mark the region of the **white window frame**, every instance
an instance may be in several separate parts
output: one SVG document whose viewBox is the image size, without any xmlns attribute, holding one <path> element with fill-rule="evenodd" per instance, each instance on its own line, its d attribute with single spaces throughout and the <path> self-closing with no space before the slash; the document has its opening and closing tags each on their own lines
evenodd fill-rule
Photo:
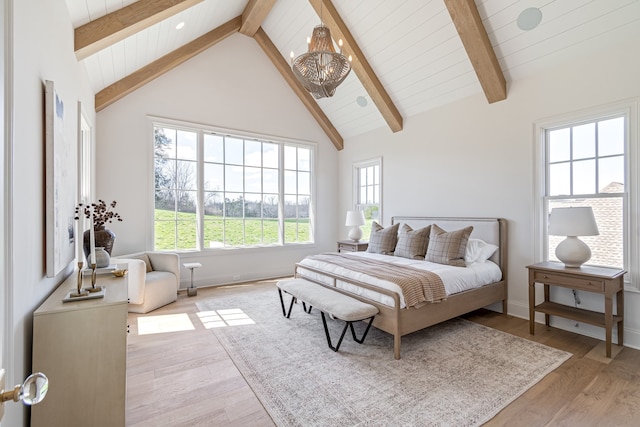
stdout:
<svg viewBox="0 0 640 427">
<path fill-rule="evenodd" d="M 93 154 L 92 129 L 84 113 L 82 105 L 79 101 L 78 106 L 78 118 L 79 122 L 78 139 L 78 203 L 86 204 L 91 202 L 93 193 L 92 188 Z"/>
<path fill-rule="evenodd" d="M 640 200 L 640 158 L 638 131 L 638 125 L 640 121 L 640 98 L 635 98 L 617 103 L 601 106 L 578 112 L 534 122 L 534 210 L 535 214 L 534 223 L 534 253 L 537 261 L 547 261 L 548 236 L 546 232 L 548 225 L 548 216 L 546 200 L 546 161 L 545 132 L 550 129 L 566 126 L 573 126 L 581 123 L 595 121 L 617 116 L 625 116 L 626 120 L 625 157 L 625 192 L 623 196 L 624 224 L 623 248 L 624 252 L 625 284 L 626 290 L 640 291 L 640 263 L 638 259 L 640 255 L 640 223 L 638 219 Z"/>
<path fill-rule="evenodd" d="M 379 166 L 379 186 L 380 188 L 378 198 L 379 196 L 378 210 L 378 220 L 382 225 L 383 217 L 383 206 L 382 202 L 383 198 L 383 178 L 382 157 L 378 157 L 369 159 L 353 163 L 352 170 L 352 177 L 353 189 L 352 193 L 353 209 L 358 210 L 362 210 L 362 207 L 371 204 L 366 204 L 364 205 L 360 203 L 360 170 L 368 167 L 375 166 Z"/>
<path fill-rule="evenodd" d="M 182 252 L 228 250 L 240 250 L 257 247 L 266 248 L 301 245 L 315 245 L 315 205 L 316 193 L 315 189 L 316 173 L 317 144 L 311 142 L 277 137 L 245 131 L 241 131 L 158 117 L 149 116 L 151 123 L 150 127 L 152 148 L 151 153 L 151 189 L 150 193 L 151 207 L 151 246 L 155 248 L 155 220 L 154 216 L 155 198 L 155 148 L 154 128 L 159 127 L 166 127 L 196 133 L 198 138 L 197 173 L 197 188 L 196 227 L 196 249 L 177 249 Z M 280 149 L 279 204 L 279 242 L 275 244 L 245 245 L 237 246 L 226 246 L 219 248 L 210 248 L 204 245 L 204 222 L 203 207 L 204 181 L 203 166 L 204 162 L 203 155 L 203 139 L 205 133 L 221 134 L 232 137 L 248 140 L 257 140 L 279 144 L 283 147 L 288 146 L 304 147 L 310 150 L 310 185 L 309 228 L 309 242 L 291 242 L 283 241 L 285 231 L 284 220 L 284 173 L 285 169 L 284 160 L 284 149 Z"/>
</svg>

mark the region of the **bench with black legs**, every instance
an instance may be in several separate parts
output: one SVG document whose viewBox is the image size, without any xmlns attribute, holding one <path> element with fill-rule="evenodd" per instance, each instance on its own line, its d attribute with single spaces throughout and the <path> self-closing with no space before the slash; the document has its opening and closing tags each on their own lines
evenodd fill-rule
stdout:
<svg viewBox="0 0 640 427">
<path fill-rule="evenodd" d="M 294 302 L 298 299 L 303 305 L 303 309 L 307 314 L 314 307 L 320 311 L 329 348 L 337 352 L 349 327 L 353 337 L 353 340 L 362 345 L 378 311 L 377 307 L 363 302 L 339 292 L 301 278 L 277 281 L 283 316 L 289 319 Z M 334 318 L 347 322 L 335 347 L 333 346 L 326 320 L 325 313 Z M 368 325 L 362 337 L 358 340 L 352 322 L 368 320 Z M 291 301 L 287 310 L 285 306 L 283 292 L 291 295 Z"/>
</svg>

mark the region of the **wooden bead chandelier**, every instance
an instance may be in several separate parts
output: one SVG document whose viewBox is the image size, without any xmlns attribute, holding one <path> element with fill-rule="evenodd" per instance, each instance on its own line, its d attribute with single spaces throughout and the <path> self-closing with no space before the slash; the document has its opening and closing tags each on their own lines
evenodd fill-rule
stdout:
<svg viewBox="0 0 640 427">
<path fill-rule="evenodd" d="M 337 87 L 343 82 L 351 70 L 350 58 L 348 59 L 340 52 L 335 51 L 329 28 L 323 25 L 319 25 L 314 28 L 309 44 L 308 52 L 293 59 L 293 52 L 291 53 L 292 63 L 292 70 L 296 78 L 303 86 L 308 91 L 317 99 L 333 96 Z M 342 44 L 340 39 L 339 45 L 341 49 Z"/>
</svg>

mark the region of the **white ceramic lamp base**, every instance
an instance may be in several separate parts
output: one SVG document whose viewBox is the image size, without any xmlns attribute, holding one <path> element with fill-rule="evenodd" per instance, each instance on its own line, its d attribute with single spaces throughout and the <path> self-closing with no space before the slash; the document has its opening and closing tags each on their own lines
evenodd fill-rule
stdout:
<svg viewBox="0 0 640 427">
<path fill-rule="evenodd" d="M 363 232 L 362 231 L 359 226 L 353 226 L 350 230 L 348 234 L 349 239 L 353 241 L 359 241 L 362 237 Z"/>
<path fill-rule="evenodd" d="M 569 236 L 557 246 L 555 253 L 557 258 L 564 263 L 566 267 L 579 267 L 591 258 L 591 250 L 583 241 L 574 236 Z"/>
</svg>

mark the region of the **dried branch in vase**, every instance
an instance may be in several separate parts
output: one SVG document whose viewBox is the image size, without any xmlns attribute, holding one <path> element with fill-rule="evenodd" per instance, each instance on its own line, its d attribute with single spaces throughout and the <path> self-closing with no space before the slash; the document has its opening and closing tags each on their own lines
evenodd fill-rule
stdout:
<svg viewBox="0 0 640 427">
<path fill-rule="evenodd" d="M 75 209 L 75 220 L 79 220 L 82 215 L 89 220 L 93 215 L 93 228 L 96 230 L 104 227 L 105 225 L 114 221 L 123 221 L 120 215 L 112 210 L 112 209 L 116 207 L 117 202 L 114 200 L 108 206 L 104 200 L 99 200 L 98 203 L 84 204 L 80 203 Z"/>
</svg>

